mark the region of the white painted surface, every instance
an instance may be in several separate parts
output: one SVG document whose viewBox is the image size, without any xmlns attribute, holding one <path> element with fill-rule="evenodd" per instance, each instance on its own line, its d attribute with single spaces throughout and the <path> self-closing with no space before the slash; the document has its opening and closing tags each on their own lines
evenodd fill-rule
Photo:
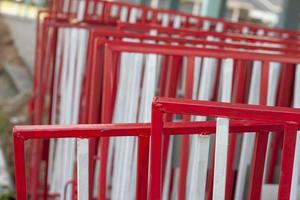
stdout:
<svg viewBox="0 0 300 200">
<path fill-rule="evenodd" d="M 89 175 L 88 148 L 88 139 L 77 139 L 77 176 L 78 196 L 78 200 L 85 200 L 89 199 Z"/>
<path fill-rule="evenodd" d="M 300 160 L 300 133 L 298 130 L 297 134 L 296 145 L 294 161 L 293 169 L 292 182 L 291 189 L 290 200 L 293 200 L 300 199 L 299 194 L 299 182 Z M 300 108 L 300 65 L 298 64 L 296 68 L 295 80 L 294 87 L 295 85 L 294 94 L 294 107 L 296 108 Z"/>
<path fill-rule="evenodd" d="M 215 152 L 215 157 L 214 174 L 213 195 L 213 200 L 220 200 L 225 199 L 226 174 L 227 158 L 228 147 L 229 123 L 229 119 L 223 118 L 218 118 L 217 121 L 216 139 Z"/>
<path fill-rule="evenodd" d="M 205 193 L 207 172 L 209 152 L 210 140 L 210 136 L 190 136 L 191 141 L 190 154 L 188 166 L 187 183 L 187 199 L 191 200 L 196 198 L 203 199 L 205 198 Z M 200 79 L 200 85 L 197 98 L 199 100 L 211 100 L 214 86 L 216 67 L 216 60 L 209 58 L 204 58 L 203 62 L 201 78 Z M 193 119 L 196 121 L 205 121 L 206 117 L 197 116 Z M 200 64 L 195 62 L 196 65 Z M 192 95 L 195 96 L 195 94 Z"/>
</svg>

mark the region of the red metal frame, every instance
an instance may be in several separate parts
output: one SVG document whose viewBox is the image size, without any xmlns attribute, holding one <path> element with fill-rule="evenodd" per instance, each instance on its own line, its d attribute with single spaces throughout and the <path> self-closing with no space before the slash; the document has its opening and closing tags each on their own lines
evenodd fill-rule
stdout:
<svg viewBox="0 0 300 200">
<path fill-rule="evenodd" d="M 185 47 L 179 48 L 175 46 L 164 45 L 164 46 L 146 44 L 142 46 L 124 42 L 110 41 L 106 43 L 105 53 L 106 52 L 105 57 L 107 61 L 104 65 L 104 74 L 103 99 L 103 109 L 106 109 L 114 103 L 109 99 L 104 98 L 113 96 L 110 89 L 115 87 L 109 84 L 113 83 L 114 78 L 113 78 L 111 70 L 112 63 L 114 63 L 113 59 L 116 54 L 112 52 L 124 52 L 147 53 L 155 53 L 159 54 L 172 56 L 173 55 L 181 56 L 185 56 L 193 58 L 197 57 L 211 57 L 219 59 L 227 58 L 231 58 L 236 59 L 239 61 L 260 60 L 263 62 L 262 72 L 261 91 L 261 104 L 265 104 L 264 101 L 266 101 L 268 84 L 267 86 L 268 78 L 268 64 L 272 61 L 276 62 L 299 63 L 299 59 L 295 57 L 291 56 L 285 60 L 281 56 L 267 54 L 249 53 L 219 50 L 215 49 L 214 50 L 197 48 Z M 193 77 L 193 72 L 187 74 L 186 80 L 190 81 L 186 83 L 186 87 L 192 88 L 187 84 L 192 83 Z M 234 151 L 234 147 L 231 145 L 230 149 L 232 150 L 229 156 L 233 156 Z M 264 153 L 262 152 L 257 152 L 259 158 Z M 265 149 L 268 142 L 264 139 Z M 232 185 L 228 186 L 229 191 L 232 190 Z M 228 184 L 233 181 L 232 180 L 228 180 Z M 103 113 L 109 113 L 107 109 L 105 112 Z M 234 140 L 236 136 L 231 136 Z M 186 145 L 185 149 L 189 149 Z M 182 176 L 180 177 L 184 177 L 184 171 Z M 189 93 L 189 90 L 184 92 Z M 182 188 L 186 188 L 183 185 Z"/>
<path fill-rule="evenodd" d="M 292 39 L 286 39 L 274 38 L 256 35 L 255 36 L 251 35 L 237 33 L 225 32 L 205 31 L 201 30 L 197 30 L 184 27 L 178 29 L 170 27 L 163 27 L 157 24 L 137 23 L 134 24 L 126 22 L 118 22 L 117 25 L 118 30 L 124 32 L 133 32 L 143 34 L 141 33 L 146 33 L 153 30 L 156 30 L 158 35 L 160 34 L 163 36 L 178 38 L 179 37 L 199 38 L 206 40 L 208 36 L 216 38 L 220 41 L 225 41 L 226 39 L 230 39 L 234 42 L 239 42 L 244 41 L 242 42 L 250 45 L 248 46 L 254 45 L 258 45 L 260 42 L 264 44 L 277 44 L 287 48 L 298 48 L 300 43 L 296 40 Z"/>
<path fill-rule="evenodd" d="M 117 124 L 85 125 L 77 125 L 67 126 L 51 125 L 29 126 L 18 126 L 13 129 L 14 145 L 16 189 L 17 199 L 27 199 L 26 184 L 25 159 L 25 150 L 24 145 L 25 141 L 33 139 L 73 138 L 97 138 L 132 136 L 139 137 L 138 166 L 138 170 L 137 199 L 146 199 L 147 192 L 148 163 L 149 141 L 151 126 L 151 124 Z M 201 132 L 208 134 L 215 132 L 216 127 L 216 123 L 212 121 L 210 122 L 187 122 L 165 123 L 164 134 L 169 135 L 192 134 L 190 133 Z M 232 133 L 237 133 L 247 131 L 258 131 L 271 130 L 277 132 L 283 130 L 283 126 L 279 123 L 275 124 L 244 121 L 233 121 L 230 125 L 230 129 Z M 44 200 L 48 198 L 44 196 Z"/>
<path fill-rule="evenodd" d="M 86 77 L 92 77 L 87 79 L 86 80 L 86 85 L 84 97 L 88 99 L 85 100 L 85 107 L 83 110 L 83 117 L 84 122 L 93 123 L 99 122 L 98 114 L 92 111 L 97 109 L 98 111 L 101 100 L 100 96 L 101 92 L 98 88 L 101 87 L 101 76 L 102 72 L 101 67 L 99 69 L 100 64 L 103 59 L 103 50 L 104 42 L 108 40 L 107 36 L 111 40 L 113 36 L 116 40 L 123 38 L 130 38 L 130 37 L 147 41 L 148 40 L 174 41 L 178 40 L 180 42 L 188 42 L 208 44 L 219 45 L 223 47 L 231 45 L 220 42 L 211 42 L 195 40 L 181 39 L 172 39 L 165 37 L 161 37 L 145 35 L 125 33 L 120 33 L 116 32 L 106 31 L 100 28 L 101 29 L 92 29 L 90 33 L 89 51 L 89 55 L 87 67 L 88 67 Z M 248 48 L 248 45 L 235 45 L 235 47 L 240 48 Z M 91 144 L 93 149 L 97 146 L 94 140 Z M 99 54 L 99 48 L 101 53 L 102 56 L 98 56 Z M 175 96 L 174 92 L 171 96 Z M 261 48 L 259 46 L 254 48 Z"/>
<path fill-rule="evenodd" d="M 214 102 L 198 101 L 186 99 L 176 99 L 158 97 L 154 99 L 152 107 L 152 122 L 150 154 L 150 199 L 161 199 L 161 183 L 162 171 L 161 166 L 162 158 L 161 153 L 162 149 L 163 129 L 164 125 L 163 118 L 164 114 L 199 115 L 203 116 L 220 117 L 239 120 L 250 120 L 284 124 L 284 142 L 283 146 L 280 178 L 278 194 L 278 199 L 289 199 L 292 173 L 295 147 L 296 135 L 300 121 L 300 109 L 296 109 L 276 107 L 258 106 L 253 105 L 237 104 Z M 258 156 L 254 153 L 253 163 L 254 167 L 252 169 L 249 194 L 249 199 L 260 199 L 260 195 L 262 182 L 265 154 L 262 156 Z M 263 144 L 268 135 L 265 130 L 259 133 L 255 143 L 255 151 L 265 151 L 266 147 Z"/>
<path fill-rule="evenodd" d="M 160 30 L 161 36 L 165 33 L 181 34 L 180 40 L 175 38 L 147 36 L 131 35 L 131 37 L 139 38 L 143 40 L 151 39 L 155 40 L 166 41 L 169 43 L 176 41 L 181 44 L 190 42 L 196 44 L 214 45 L 222 47 L 256 49 L 273 50 L 276 48 L 237 44 L 233 44 L 195 40 L 191 41 L 184 38 L 190 35 L 197 35 L 204 21 L 211 21 L 211 30 L 214 29 L 217 23 L 223 23 L 223 21 L 207 18 L 197 17 L 181 13 L 160 9 L 150 9 L 143 6 L 118 2 L 98 1 L 95 2 L 105 2 L 102 18 L 96 17 L 94 8 L 94 16 L 90 13 L 85 12 L 85 17 L 82 23 L 74 20 L 77 9 L 73 12 L 59 12 L 63 1 L 54 1 L 53 6 L 54 9 L 50 12 L 41 12 L 41 14 L 49 13 L 48 15 L 38 23 L 41 37 L 38 37 L 36 63 L 37 67 L 35 67 L 36 73 L 34 96 L 36 97 L 32 100 L 32 105 L 36 108 L 30 112 L 35 124 L 40 124 L 45 106 L 45 95 L 49 92 L 52 97 L 53 86 L 51 76 L 46 76 L 50 79 L 44 79 L 43 74 L 52 74 L 54 69 L 51 65 L 52 56 L 55 56 L 55 46 L 57 27 L 68 26 L 71 27 L 83 27 L 97 30 L 105 24 L 111 25 L 115 25 L 120 17 L 120 13 L 115 17 L 110 16 L 111 9 L 115 6 L 123 6 L 132 9 L 140 9 L 142 13 L 137 22 L 149 23 L 149 22 L 158 24 L 162 22 L 157 15 L 166 14 L 171 15 L 171 22 L 177 16 L 182 16 L 183 24 L 185 28 L 178 30 L 170 28 L 163 28 L 157 25 L 147 26 L 142 24 L 132 25 L 142 29 L 148 29 L 151 27 Z M 286 48 L 278 50 L 282 53 L 291 52 L 291 54 L 298 54 L 298 43 L 295 39 L 299 36 L 291 32 L 274 29 L 263 28 L 258 26 L 246 25 L 224 22 L 224 26 L 230 34 L 219 34 L 211 32 L 201 32 L 203 38 L 208 34 L 224 39 L 229 38 L 239 41 L 243 40 L 243 36 L 245 41 L 260 42 L 268 42 L 285 45 Z M 89 92 L 98 95 L 93 91 L 86 89 L 83 95 L 83 104 L 82 108 L 83 112 L 82 120 L 90 123 L 93 121 L 95 123 L 100 121 L 96 113 L 90 111 L 96 108 L 93 99 L 95 96 L 90 97 Z M 262 37 L 245 36 L 239 35 L 244 27 L 251 29 L 249 34 L 255 34 L 257 30 L 264 29 L 266 35 Z M 85 86 L 93 88 L 96 84 L 91 82 L 87 72 Z M 168 70 L 173 70 L 171 77 L 175 79 L 180 72 L 173 67 Z M 266 36 L 268 31 L 278 33 L 274 40 Z M 283 39 L 285 40 L 275 39 L 287 34 L 291 34 L 291 39 Z M 49 45 L 42 43 L 49 37 L 44 35 L 50 33 L 51 41 Z M 120 39 L 125 37 L 127 34 L 115 33 Z M 89 56 L 96 55 L 98 51 L 93 51 L 93 53 L 88 53 Z M 193 19 L 197 19 L 197 24 L 189 23 Z M 98 66 L 99 59 L 91 64 Z M 173 96 L 176 91 L 171 89 L 173 94 L 165 96 Z M 114 27 L 105 26 L 114 31 Z M 151 12 L 152 19 L 147 18 Z M 130 25 L 128 24 L 126 29 L 130 30 Z M 99 107 L 101 103 L 100 97 L 96 97 L 100 102 Z M 88 115 L 93 117 L 86 120 Z M 56 27 L 52 24 L 61 24 Z M 106 36 L 109 34 L 114 35 L 108 31 Z M 101 69 L 95 68 L 96 72 Z M 175 82 L 170 79 L 169 82 Z M 38 151 L 38 145 L 35 150 Z M 40 56 L 40 61 L 37 60 Z M 166 148 L 167 144 L 163 147 Z M 95 84 L 92 86 L 89 84 Z M 276 140 L 277 142 L 281 140 Z"/>
<path fill-rule="evenodd" d="M 106 137 L 110 137 L 135 136 L 139 137 L 138 173 L 137 196 L 140 199 L 145 199 L 147 192 L 148 155 L 149 147 L 149 124 L 130 124 L 108 125 L 95 125 L 61 126 L 30 126 L 18 127 L 14 128 L 15 171 L 17 192 L 17 199 L 27 199 L 26 186 L 25 163 L 24 144 L 25 140 L 32 139 L 39 139 L 62 138 L 85 138 Z M 44 200 L 48 198 L 44 196 Z"/>
<path fill-rule="evenodd" d="M 41 102 L 43 102 L 42 100 Z M 145 36 L 145 38 L 146 38 L 146 37 Z"/>
<path fill-rule="evenodd" d="M 282 49 L 267 47 L 262 47 L 261 45 L 255 46 L 247 45 L 235 44 L 231 44 L 218 42 L 202 41 L 196 40 L 192 43 L 196 44 L 196 42 L 206 45 L 210 45 L 231 48 L 241 48 L 265 50 L 277 51 L 289 52 L 298 54 L 298 50 L 293 50 L 293 48 Z M 72 25 L 68 23 L 62 23 L 52 22 L 48 19 L 49 20 L 43 20 L 43 26 L 46 27 L 51 26 L 52 28 L 65 26 L 73 27 L 93 28 L 98 27 L 94 25 L 74 24 Z M 173 41 L 177 41 L 180 43 L 184 42 L 186 43 L 193 42 L 191 40 L 187 40 L 166 38 L 161 38 L 160 40 L 168 41 L 169 42 Z M 137 35 L 127 35 L 127 37 L 133 37 L 143 39 L 153 39 L 158 40 L 159 37 L 147 36 L 143 36 L 143 37 L 136 34 Z M 38 113 L 34 116 L 37 116 L 37 120 L 41 118 L 39 114 L 42 111 L 39 109 L 43 107 L 43 105 L 39 105 L 39 103 L 36 104 L 33 104 L 38 107 L 35 112 L 37 112 Z M 273 40 L 269 41 L 276 44 L 290 45 L 292 43 L 287 41 L 280 42 L 282 41 L 271 41 Z M 39 96 L 41 97 L 46 96 L 42 94 L 38 95 L 39 91 L 45 91 L 45 88 L 38 89 L 40 90 L 34 92 L 34 96 Z M 199 34 L 199 32 L 194 32 L 196 31 L 190 33 L 186 31 L 180 31 L 180 33 L 189 34 Z M 41 62 L 38 63 L 40 63 L 35 69 L 41 72 Z M 45 55 L 41 54 L 36 54 L 41 56 L 36 56 L 37 58 L 40 57 L 44 60 L 45 60 Z M 109 33 L 109 31 L 103 34 L 103 37 L 106 33 L 106 37 L 108 35 L 113 35 L 113 33 Z M 226 35 L 227 36 L 218 35 L 220 36 L 213 35 L 216 37 L 221 37 L 223 38 L 228 36 Z M 126 35 L 120 36 L 123 35 L 119 33 L 117 34 L 116 32 L 116 35 L 121 35 L 118 37 L 125 37 Z M 202 36 L 204 36 L 208 34 L 215 34 L 213 33 L 201 33 L 205 35 Z M 47 79 L 41 78 L 46 83 L 48 83 Z M 45 84 L 37 83 L 33 85 L 46 85 Z M 267 42 L 268 41 L 264 40 L 257 39 L 257 41 L 263 41 Z M 232 35 L 227 37 L 232 39 Z M 44 102 L 41 98 L 41 100 L 37 102 Z M 256 39 L 252 38 L 253 40 L 249 40 L 251 41 L 255 40 Z M 52 68 L 46 67 L 50 70 Z M 99 29 L 103 32 L 103 29 Z M 168 30 L 170 31 L 168 32 L 172 31 L 174 30 Z M 57 37 L 54 37 L 54 41 L 55 39 Z M 41 47 L 42 50 L 44 48 L 42 47 Z M 31 111 L 31 113 L 34 112 L 34 111 Z M 55 28 L 53 31 L 55 32 Z M 47 32 L 46 30 L 43 32 Z M 45 65 L 48 66 L 48 64 Z M 162 29 L 157 29 L 160 30 Z M 243 38 L 238 38 L 241 39 Z M 52 59 L 47 59 L 50 60 Z M 38 97 L 37 100 L 39 99 Z"/>
<path fill-rule="evenodd" d="M 133 9 L 139 10 L 141 13 L 138 19 L 138 21 L 150 23 L 161 23 L 161 19 L 158 17 L 164 15 L 169 15 L 171 21 L 177 17 L 181 17 L 181 23 L 184 27 L 195 28 L 203 28 L 203 24 L 206 22 L 210 23 L 209 29 L 214 30 L 218 25 L 222 25 L 226 32 L 243 33 L 243 29 L 248 28 L 248 34 L 257 35 L 259 31 L 263 31 L 263 35 L 267 37 L 289 38 L 294 39 L 299 39 L 299 33 L 295 31 L 272 28 L 267 27 L 250 23 L 244 23 L 231 22 L 224 19 L 220 19 L 208 17 L 195 16 L 191 14 L 183 12 L 170 10 L 166 9 L 155 9 L 147 7 L 142 5 L 130 3 L 119 2 L 103 0 L 87 0 L 86 3 L 88 5 L 98 4 L 102 4 L 102 8 L 100 13 L 98 15 L 95 7 L 90 13 L 87 8 L 90 6 L 86 6 L 84 17 L 84 20 L 91 21 L 97 21 L 101 20 L 104 22 L 112 22 L 114 23 L 120 19 L 120 13 L 121 7 L 127 8 L 128 12 Z M 76 1 L 68 1 L 69 5 L 67 10 L 63 10 L 63 5 L 65 1 L 54 0 L 52 8 L 52 11 L 57 12 L 60 16 L 69 17 L 74 17 L 78 10 L 78 4 Z M 118 12 L 115 17 L 110 16 L 112 8 L 116 8 Z M 76 8 L 72 10 L 71 4 L 75 2 Z"/>
</svg>

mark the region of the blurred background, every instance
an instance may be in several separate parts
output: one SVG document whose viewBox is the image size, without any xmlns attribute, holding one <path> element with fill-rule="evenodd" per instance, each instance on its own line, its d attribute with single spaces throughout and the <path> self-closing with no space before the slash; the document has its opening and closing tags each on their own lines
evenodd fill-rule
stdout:
<svg viewBox="0 0 300 200">
<path fill-rule="evenodd" d="M 36 17 L 38 10 L 46 8 L 52 2 L 45 0 L 0 0 L 0 199 L 14 199 L 13 159 L 11 135 L 12 126 L 16 124 L 25 124 L 28 122 L 27 111 L 27 102 L 30 95 L 34 61 L 36 25 Z M 297 30 L 299 25 L 299 20 L 300 0 L 200 0 L 129 0 L 127 2 L 140 3 L 154 7 L 165 8 L 184 11 L 198 15 L 214 17 L 221 17 L 235 22 L 240 21 L 268 25 L 266 26 L 285 28 Z"/>
</svg>

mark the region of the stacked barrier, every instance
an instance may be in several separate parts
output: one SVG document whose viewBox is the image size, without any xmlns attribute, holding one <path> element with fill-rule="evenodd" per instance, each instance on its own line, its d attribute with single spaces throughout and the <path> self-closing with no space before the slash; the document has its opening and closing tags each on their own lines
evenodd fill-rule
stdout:
<svg viewBox="0 0 300 200">
<path fill-rule="evenodd" d="M 299 149 L 300 142 L 296 141 L 299 119 L 299 110 L 267 107 L 272 106 L 299 107 L 300 98 L 297 92 L 299 88 L 299 33 L 249 24 L 229 22 L 221 19 L 199 17 L 184 13 L 160 9 L 154 9 L 139 5 L 101 0 L 58 1 L 54 0 L 49 10 L 40 12 L 38 17 L 34 85 L 33 94 L 29 105 L 32 124 L 60 124 L 66 126 L 47 126 L 19 127 L 14 130 L 17 194 L 18 199 L 45 199 L 49 198 L 66 199 L 173 199 L 246 199 L 261 199 L 265 183 L 273 184 L 275 175 L 280 175 L 278 199 L 297 198 L 298 189 Z M 196 100 L 154 99 L 151 119 L 151 104 L 154 96 L 177 97 Z M 29 163 L 24 157 L 24 142 L 30 138 Z M 246 183 L 247 170 L 250 166 L 249 188 Z M 275 172 L 278 163 L 282 163 L 280 173 Z M 248 106 L 237 103 L 258 104 L 261 106 Z M 238 120 L 231 123 L 223 117 Z M 227 103 L 212 103 L 204 101 L 215 101 Z M 100 125 L 78 125 L 74 124 L 104 124 Z M 281 162 L 277 162 L 282 151 Z M 148 167 L 151 171 L 148 181 Z M 120 125 L 108 125 L 116 122 Z"/>
</svg>

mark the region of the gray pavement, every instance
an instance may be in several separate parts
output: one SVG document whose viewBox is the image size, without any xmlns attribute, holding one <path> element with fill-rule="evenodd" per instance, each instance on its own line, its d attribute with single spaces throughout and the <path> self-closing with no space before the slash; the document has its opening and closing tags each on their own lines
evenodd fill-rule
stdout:
<svg viewBox="0 0 300 200">
<path fill-rule="evenodd" d="M 4 15 L 5 20 L 11 31 L 13 39 L 14 39 L 16 47 L 17 47 L 20 55 L 24 61 L 30 72 L 33 74 L 34 58 L 35 48 L 36 26 L 36 21 L 32 19 L 24 18 L 13 16 Z"/>
</svg>

